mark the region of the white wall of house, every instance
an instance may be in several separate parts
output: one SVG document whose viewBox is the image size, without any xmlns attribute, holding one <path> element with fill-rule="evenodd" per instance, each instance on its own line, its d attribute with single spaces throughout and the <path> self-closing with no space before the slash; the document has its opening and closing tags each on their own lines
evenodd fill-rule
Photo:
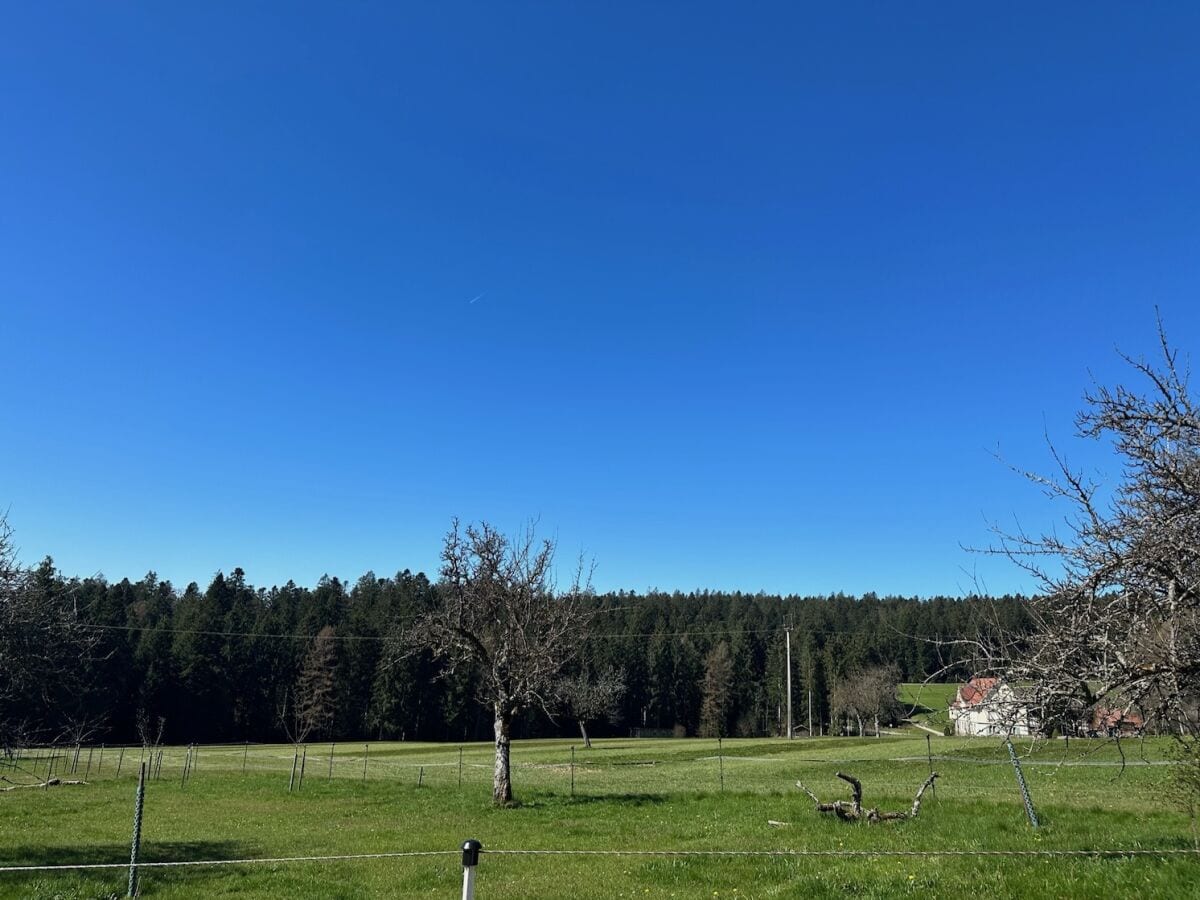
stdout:
<svg viewBox="0 0 1200 900">
<path fill-rule="evenodd" d="M 1027 709 L 1017 701 L 1010 688 L 1004 684 L 992 690 L 983 700 L 976 703 L 962 706 L 951 704 L 949 711 L 956 735 L 977 736 L 998 736 L 1009 735 L 1026 736 L 1032 733 Z"/>
</svg>

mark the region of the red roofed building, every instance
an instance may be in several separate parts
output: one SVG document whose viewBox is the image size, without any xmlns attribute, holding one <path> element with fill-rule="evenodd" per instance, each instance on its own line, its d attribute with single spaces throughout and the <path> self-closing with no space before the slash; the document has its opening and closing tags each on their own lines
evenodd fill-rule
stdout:
<svg viewBox="0 0 1200 900">
<path fill-rule="evenodd" d="M 949 714 L 956 734 L 974 736 L 1003 735 L 1028 735 L 1032 733 L 1028 708 L 1019 701 L 1012 689 L 998 678 L 980 678 L 976 677 L 959 686 L 954 701 L 950 703 Z"/>
<path fill-rule="evenodd" d="M 1143 716 L 1134 710 L 1124 710 L 1098 706 L 1092 710 L 1090 719 L 1087 723 L 1087 733 L 1099 736 L 1106 736 L 1113 737 L 1140 734 L 1146 725 Z"/>
</svg>

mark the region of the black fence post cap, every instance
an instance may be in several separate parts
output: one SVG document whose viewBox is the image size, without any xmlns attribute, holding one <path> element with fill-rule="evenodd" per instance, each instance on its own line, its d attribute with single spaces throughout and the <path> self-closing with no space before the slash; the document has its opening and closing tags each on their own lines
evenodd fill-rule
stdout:
<svg viewBox="0 0 1200 900">
<path fill-rule="evenodd" d="M 464 867 L 473 867 L 478 865 L 480 852 L 484 846 L 477 840 L 471 839 L 464 842 L 462 846 L 462 863 Z"/>
</svg>

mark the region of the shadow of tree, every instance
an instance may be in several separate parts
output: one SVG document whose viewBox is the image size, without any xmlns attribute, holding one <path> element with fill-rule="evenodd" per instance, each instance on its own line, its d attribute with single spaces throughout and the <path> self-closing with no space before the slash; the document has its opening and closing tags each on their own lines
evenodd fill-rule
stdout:
<svg viewBox="0 0 1200 900">
<path fill-rule="evenodd" d="M 639 806 L 664 803 L 668 801 L 668 795 L 655 793 L 635 793 L 625 792 L 608 794 L 600 793 L 578 794 L 574 797 L 558 793 L 530 792 L 515 800 L 509 809 L 535 810 L 586 805 L 606 805 L 615 807 L 628 806 Z"/>
<path fill-rule="evenodd" d="M 121 863 L 119 868 L 0 873 L 0 896 L 15 896 L 64 900 L 71 898 L 124 897 L 130 848 L 124 844 L 96 844 L 87 846 L 42 844 L 10 846 L 0 849 L 0 865 L 67 865 Z M 166 841 L 142 846 L 138 862 L 186 862 L 248 858 L 254 856 L 254 848 L 231 841 Z M 173 885 L 196 884 L 197 897 L 202 894 L 199 885 L 212 878 L 214 872 L 240 868 L 235 866 L 184 866 L 167 868 L 143 868 L 139 871 L 143 893 L 153 893 L 155 885 L 167 880 Z"/>
<path fill-rule="evenodd" d="M 31 865 L 69 865 L 117 863 L 128 864 L 130 849 L 129 844 L 93 844 L 85 846 L 71 845 L 40 844 L 36 845 L 9 845 L 0 850 L 0 865 L 26 866 Z M 252 848 L 234 841 L 156 841 L 142 845 L 139 857 L 140 862 L 151 862 L 217 860 L 244 858 L 253 855 Z"/>
<path fill-rule="evenodd" d="M 578 794 L 574 797 L 555 797 L 557 803 L 564 806 L 594 805 L 623 806 L 634 806 L 655 805 L 667 802 L 668 798 L 667 794 L 647 793 L 615 793 L 611 794 L 595 793 Z"/>
</svg>

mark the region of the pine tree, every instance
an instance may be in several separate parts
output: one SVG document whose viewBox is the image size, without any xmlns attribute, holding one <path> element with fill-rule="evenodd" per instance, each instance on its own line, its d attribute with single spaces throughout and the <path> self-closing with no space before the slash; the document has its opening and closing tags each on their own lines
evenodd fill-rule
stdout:
<svg viewBox="0 0 1200 900">
<path fill-rule="evenodd" d="M 336 651 L 333 626 L 325 625 L 314 639 L 307 653 L 296 683 L 295 692 L 295 721 L 298 727 L 293 737 L 298 743 L 308 736 L 322 736 L 329 728 L 333 721 L 335 710 L 335 689 Z"/>
<path fill-rule="evenodd" d="M 727 732 L 727 717 L 732 698 L 733 678 L 733 664 L 728 644 L 722 640 L 710 651 L 705 660 L 705 673 L 703 681 L 703 699 L 701 708 L 700 735 L 706 737 L 723 737 Z"/>
</svg>

